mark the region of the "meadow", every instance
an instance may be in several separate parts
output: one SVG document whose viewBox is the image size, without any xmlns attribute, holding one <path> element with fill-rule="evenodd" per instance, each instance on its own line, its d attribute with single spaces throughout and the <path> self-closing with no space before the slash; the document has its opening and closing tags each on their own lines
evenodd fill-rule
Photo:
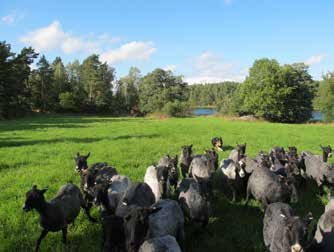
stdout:
<svg viewBox="0 0 334 252">
<path fill-rule="evenodd" d="M 28 118 L 0 122 L 0 251 L 32 251 L 41 229 L 38 222 L 38 214 L 35 210 L 25 214 L 22 209 L 26 193 L 35 183 L 40 188 L 47 187 L 46 198 L 51 199 L 62 185 L 70 181 L 79 185 L 80 177 L 74 170 L 75 164 L 73 158 L 77 152 L 84 153 L 91 152 L 88 164 L 103 161 L 115 166 L 120 174 L 128 175 L 133 181 L 142 181 L 146 168 L 165 154 L 179 155 L 183 145 L 193 144 L 194 153 L 201 153 L 211 147 L 210 139 L 214 136 L 223 136 L 225 151 L 218 154 L 220 160 L 228 156 L 230 150 L 238 143 L 247 143 L 247 155 L 253 157 L 261 150 L 268 151 L 274 145 L 286 147 L 293 145 L 297 146 L 298 151 L 307 150 L 320 154 L 320 145 L 334 144 L 333 124 L 275 124 L 264 122 L 253 122 L 231 121 L 216 117 L 173 118 L 164 120 L 144 118 L 127 118 L 64 116 L 40 116 Z M 194 226 L 186 226 L 186 251 L 265 251 L 262 236 L 262 224 L 263 212 L 257 202 L 253 200 L 246 207 L 243 200 L 233 204 L 222 193 L 217 172 L 215 191 L 214 214 L 206 229 Z M 90 224 L 82 210 L 74 225 L 69 227 L 68 243 L 65 247 L 61 241 L 61 232 L 48 234 L 41 244 L 41 251 L 101 251 L 101 229 L 99 224 Z M 314 225 L 322 213 L 327 199 L 318 195 L 316 187 L 311 182 L 302 193 L 299 203 L 291 203 L 297 213 L 303 215 L 311 211 L 315 218 Z M 98 217 L 98 209 L 94 208 L 93 215 Z"/>
</svg>

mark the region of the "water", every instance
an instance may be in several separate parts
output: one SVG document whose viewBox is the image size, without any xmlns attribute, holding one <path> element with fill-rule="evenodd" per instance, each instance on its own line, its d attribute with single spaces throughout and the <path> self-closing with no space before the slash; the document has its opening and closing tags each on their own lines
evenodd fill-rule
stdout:
<svg viewBox="0 0 334 252">
<path fill-rule="evenodd" d="M 324 120 L 324 116 L 322 112 L 320 112 L 314 111 L 312 114 L 312 119 L 310 120 L 317 121 L 322 121 Z"/>
<path fill-rule="evenodd" d="M 208 115 L 212 115 L 218 112 L 217 110 L 210 108 L 196 108 L 192 110 L 192 115 L 199 116 Z"/>
<path fill-rule="evenodd" d="M 192 110 L 192 115 L 199 116 L 212 115 L 218 112 L 218 111 L 212 108 L 196 108 Z M 324 116 L 323 113 L 315 111 L 312 113 L 312 117 L 311 120 L 314 121 L 322 121 L 324 120 Z"/>
</svg>

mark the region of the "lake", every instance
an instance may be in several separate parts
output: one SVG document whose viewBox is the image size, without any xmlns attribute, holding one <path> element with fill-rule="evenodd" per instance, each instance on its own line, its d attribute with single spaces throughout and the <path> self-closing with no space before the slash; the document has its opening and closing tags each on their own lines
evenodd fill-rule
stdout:
<svg viewBox="0 0 334 252">
<path fill-rule="evenodd" d="M 211 115 L 217 113 L 218 111 L 214 109 L 210 108 L 196 108 L 192 110 L 192 115 L 198 116 Z"/>
<path fill-rule="evenodd" d="M 192 115 L 199 116 L 203 116 L 212 115 L 217 113 L 219 112 L 215 109 L 211 108 L 196 108 L 192 110 Z M 312 114 L 312 121 L 321 121 L 325 118 L 324 117 L 323 113 L 314 111 Z"/>
</svg>

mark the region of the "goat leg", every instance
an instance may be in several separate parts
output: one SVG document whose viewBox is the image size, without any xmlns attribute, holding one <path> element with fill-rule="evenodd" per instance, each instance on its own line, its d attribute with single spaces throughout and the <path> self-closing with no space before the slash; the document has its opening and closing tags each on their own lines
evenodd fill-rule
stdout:
<svg viewBox="0 0 334 252">
<path fill-rule="evenodd" d="M 37 241 L 35 251 L 37 252 L 39 249 L 40 244 L 43 238 L 47 235 L 48 231 L 47 229 L 43 229 Z"/>
<path fill-rule="evenodd" d="M 62 228 L 62 240 L 65 245 L 67 241 L 66 236 L 67 238 L 67 227 L 68 226 Z"/>
</svg>

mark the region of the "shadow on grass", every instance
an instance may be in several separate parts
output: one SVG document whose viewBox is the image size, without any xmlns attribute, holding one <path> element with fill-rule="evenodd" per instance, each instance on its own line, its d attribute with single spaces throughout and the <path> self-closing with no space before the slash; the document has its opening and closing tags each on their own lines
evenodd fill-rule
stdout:
<svg viewBox="0 0 334 252">
<path fill-rule="evenodd" d="M 67 243 L 65 246 L 62 242 L 62 238 L 61 231 L 53 232 L 49 232 L 45 238 L 41 241 L 40 251 L 80 251 L 84 252 L 93 251 L 102 251 L 102 232 L 100 223 L 94 224 L 87 223 L 84 230 L 70 224 L 68 228 L 67 239 Z M 34 223 L 34 232 L 26 225 L 25 220 L 33 218 L 33 216 L 24 216 L 24 217 L 19 217 L 18 224 L 14 230 L 8 230 L 4 232 L 6 239 L 5 243 L 0 245 L 1 251 L 34 251 L 36 241 L 41 231 L 41 229 L 38 222 Z M 1 220 L 0 223 L 8 227 L 9 223 L 1 223 Z M 78 217 L 77 221 L 82 220 L 82 218 Z M 16 233 L 16 237 L 10 232 Z M 27 214 L 22 212 L 22 216 Z M 85 219 L 84 222 L 89 221 Z"/>
<path fill-rule="evenodd" d="M 296 211 L 297 214 L 303 216 L 309 212 L 313 212 L 312 213 L 315 219 L 317 219 L 323 214 L 324 210 L 324 205 L 321 199 L 321 197 L 319 193 L 319 189 L 316 184 L 315 181 L 308 179 L 304 185 L 298 190 L 299 196 L 299 198 L 298 202 L 295 202 L 291 203 L 292 208 Z"/>
<path fill-rule="evenodd" d="M 197 225 L 188 224 L 186 227 L 186 251 L 225 251 L 238 252 L 243 251 L 250 252 L 252 251 L 261 252 L 265 251 L 263 242 L 262 231 L 263 213 L 257 205 L 253 203 L 246 206 L 244 201 L 239 199 L 235 202 L 231 202 L 228 196 L 224 192 L 224 188 L 222 184 L 221 172 L 217 171 L 214 177 L 214 199 L 211 204 L 213 208 L 213 217 L 209 219 L 209 225 L 205 228 L 198 227 Z"/>
<path fill-rule="evenodd" d="M 111 140 L 122 140 L 126 139 L 139 138 L 155 138 L 161 136 L 157 134 L 150 134 L 148 135 L 127 135 L 112 137 Z"/>
<path fill-rule="evenodd" d="M 0 172 L 3 171 L 10 169 L 16 169 L 20 168 L 29 164 L 29 162 L 28 162 L 24 161 L 26 162 L 16 163 L 12 164 L 0 163 Z"/>
<path fill-rule="evenodd" d="M 33 130 L 51 128 L 82 128 L 89 127 L 89 124 L 96 123 L 105 123 L 134 122 L 138 123 L 145 120 L 149 120 L 151 119 L 142 118 L 142 120 L 136 118 L 136 121 L 132 118 L 115 118 L 95 117 L 97 116 L 92 117 L 70 116 L 39 116 L 33 117 L 20 119 L 11 121 L 3 121 L 0 125 L 0 130 L 1 132 L 17 130 Z"/>
<path fill-rule="evenodd" d="M 214 216 L 210 220 L 208 226 L 205 228 L 190 224 L 186 225 L 186 251 L 260 251 L 264 251 L 264 248 L 262 236 L 262 226 L 263 214 L 258 207 L 244 206 L 243 203 L 230 203 L 230 201 L 222 195 L 219 195 L 219 198 L 214 201 Z"/>
<path fill-rule="evenodd" d="M 232 150 L 236 148 L 230 145 L 223 145 L 223 150 L 226 151 Z"/>
<path fill-rule="evenodd" d="M 3 141 L 0 142 L 0 147 L 15 147 L 26 146 L 44 144 L 52 144 L 65 142 L 84 143 L 89 143 L 96 142 L 104 140 L 104 138 L 61 138 L 59 139 L 37 140 L 16 141 L 7 140 Z"/>
</svg>

